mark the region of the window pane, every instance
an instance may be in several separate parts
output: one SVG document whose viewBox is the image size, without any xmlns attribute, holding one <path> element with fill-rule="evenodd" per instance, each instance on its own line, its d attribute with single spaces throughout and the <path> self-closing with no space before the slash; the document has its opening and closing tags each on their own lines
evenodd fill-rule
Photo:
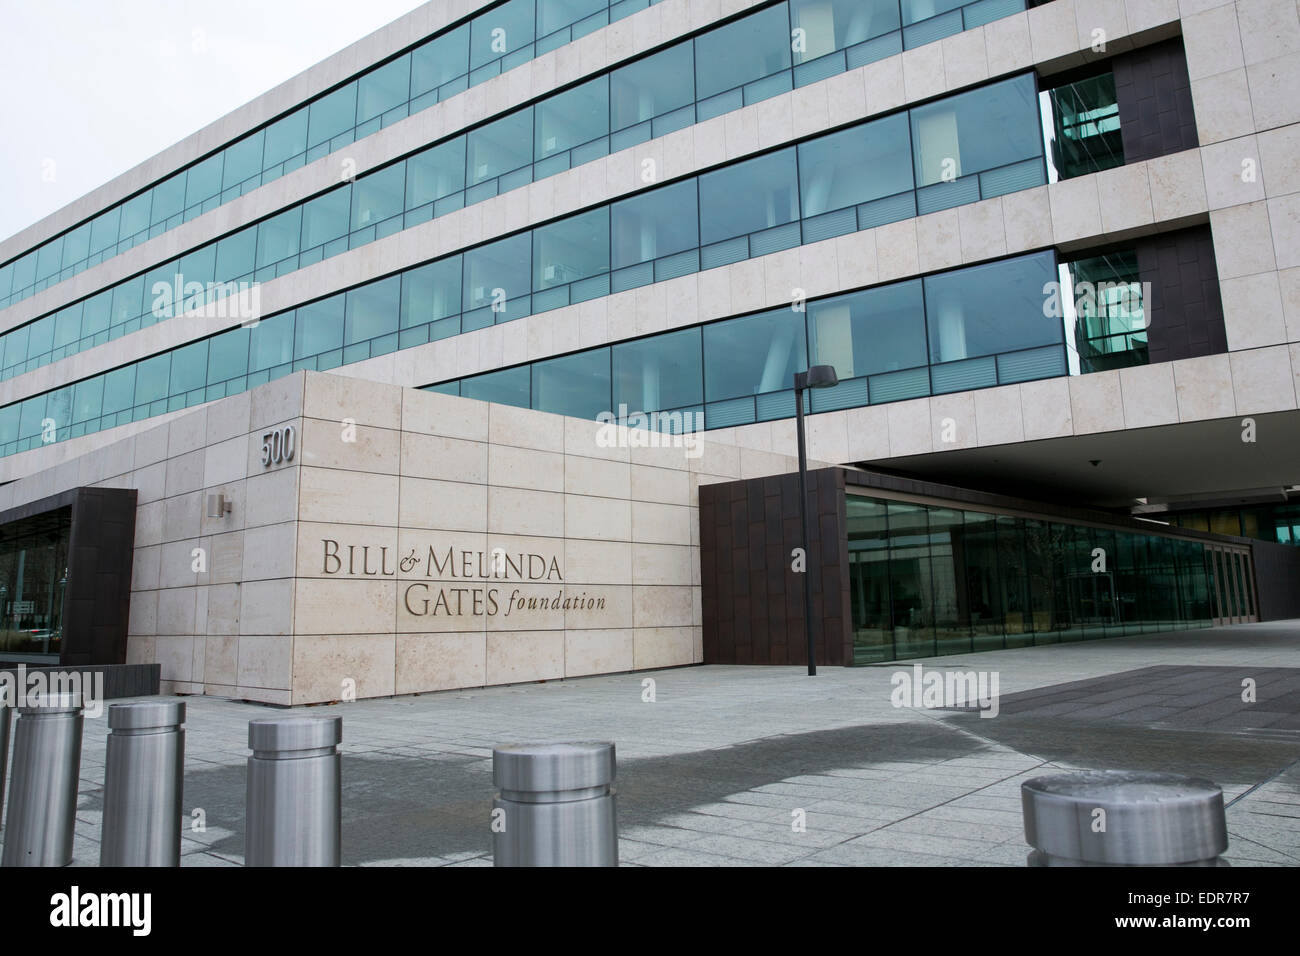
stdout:
<svg viewBox="0 0 1300 956">
<path fill-rule="evenodd" d="M 150 210 L 152 199 L 152 193 L 147 191 L 123 203 L 119 228 L 119 239 L 127 239 L 148 228 L 150 224 Z M 64 266 L 80 260 L 69 258 L 70 247 L 65 244 Z M 75 233 L 70 233 L 66 238 L 71 242 Z"/>
<path fill-rule="evenodd" d="M 36 259 L 36 252 L 30 252 L 13 263 L 13 290 L 17 291 L 25 288 L 34 282 Z"/>
<path fill-rule="evenodd" d="M 687 40 L 652 56 L 614 71 L 610 78 L 610 91 L 612 128 L 618 130 L 692 104 L 695 98 L 692 42 Z"/>
<path fill-rule="evenodd" d="M 470 68 L 474 69 L 524 47 L 534 40 L 534 0 L 510 0 L 510 2 L 477 17 L 471 22 L 472 34 Z"/>
<path fill-rule="evenodd" d="M 96 334 L 107 329 L 110 323 L 112 302 L 112 290 L 107 290 L 83 302 L 83 336 Z"/>
<path fill-rule="evenodd" d="M 409 328 L 456 314 L 461 310 L 461 260 L 458 255 L 409 271 L 402 276 L 401 328 Z"/>
<path fill-rule="evenodd" d="M 53 347 L 58 348 L 77 342 L 81 335 L 82 303 L 78 303 L 61 311 L 57 315 Z"/>
<path fill-rule="evenodd" d="M 532 122 L 532 109 L 526 109 L 515 114 L 507 116 L 468 134 L 467 139 L 469 184 L 475 184 L 532 163 L 532 156 L 530 146 L 533 137 Z"/>
<path fill-rule="evenodd" d="M 942 362 L 1062 342 L 1063 331 L 1060 319 L 1045 315 L 1045 286 L 1056 279 L 1053 253 L 1045 252 L 1001 262 L 996 262 L 924 279 L 931 361 Z"/>
<path fill-rule="evenodd" d="M 79 263 L 89 255 L 91 224 L 86 223 L 64 236 L 64 260 L 65 266 L 71 266 Z M 151 197 L 150 193 L 144 194 L 146 215 L 144 224 L 144 228 L 148 228 L 148 203 Z M 0 283 L 0 294 L 3 294 L 3 283 Z"/>
<path fill-rule="evenodd" d="M 184 283 L 197 282 L 205 285 L 215 279 L 218 244 L 209 244 L 182 257 L 179 261 L 178 272 L 182 275 Z"/>
<path fill-rule="evenodd" d="M 223 160 L 223 155 L 219 153 L 189 168 L 186 188 L 185 207 L 188 208 L 216 195 L 221 191 Z"/>
<path fill-rule="evenodd" d="M 238 278 L 253 271 L 254 267 L 257 239 L 257 228 L 249 228 L 222 239 L 217 243 L 215 278 L 223 282 Z"/>
<path fill-rule="evenodd" d="M 237 185 L 261 172 L 265 131 L 259 131 L 236 142 L 226 149 L 222 183 L 224 189 Z"/>
<path fill-rule="evenodd" d="M 805 62 L 900 28 L 898 0 L 790 0 L 792 27 L 803 30 L 803 52 L 795 54 L 796 62 Z"/>
<path fill-rule="evenodd" d="M 300 358 L 341 348 L 343 341 L 345 305 L 345 295 L 339 294 L 297 309 L 296 331 L 292 357 Z"/>
<path fill-rule="evenodd" d="M 24 326 L 13 330 L 4 337 L 5 345 L 4 365 L 7 368 L 26 361 L 28 357 L 28 345 L 30 330 L 30 326 Z"/>
<path fill-rule="evenodd" d="M 609 131 L 608 78 L 600 77 L 558 95 L 546 98 L 536 105 L 536 138 L 534 156 L 539 159 L 564 151 L 606 135 Z"/>
<path fill-rule="evenodd" d="M 386 168 L 366 175 L 355 182 L 352 191 L 351 229 L 355 230 L 383 221 L 403 211 L 405 163 L 396 163 Z"/>
<path fill-rule="evenodd" d="M 463 189 L 465 184 L 465 137 L 462 136 L 443 144 L 410 157 L 406 163 L 406 209 L 413 209 Z"/>
<path fill-rule="evenodd" d="M 919 184 L 927 185 L 942 181 L 946 169 L 960 176 L 1042 155 L 1042 139 L 1038 104 L 1032 74 L 1025 75 L 911 110 L 915 163 Z"/>
<path fill-rule="evenodd" d="M 318 197 L 303 206 L 302 249 L 310 249 L 347 234 L 349 224 L 350 202 L 350 186 L 345 186 Z"/>
<path fill-rule="evenodd" d="M 107 373 L 103 376 L 104 382 L 102 405 L 102 414 L 111 414 L 132 407 L 134 403 L 134 394 L 137 369 L 133 364 Z"/>
<path fill-rule="evenodd" d="M 531 283 L 531 253 L 530 234 L 525 233 L 464 253 L 464 308 L 469 309 L 492 304 L 494 299 L 512 299 L 528 293 Z M 494 295 L 494 289 L 500 289 L 501 293 Z"/>
<path fill-rule="evenodd" d="M 309 108 L 308 133 L 307 146 L 311 147 L 326 142 L 332 138 L 352 128 L 355 123 L 357 84 L 353 82 L 312 103 Z"/>
<path fill-rule="evenodd" d="M 561 28 L 574 23 L 594 13 L 607 9 L 608 5 L 607 0 L 537 0 L 538 14 L 537 37 L 544 37 Z"/>
<path fill-rule="evenodd" d="M 53 348 L 54 328 L 55 320 L 53 315 L 48 315 L 30 324 L 29 341 L 29 355 L 33 356 L 42 355 L 49 352 Z"/>
<path fill-rule="evenodd" d="M 790 222 L 798 218 L 795 149 L 790 148 L 702 176 L 699 185 L 702 243 L 707 244 Z"/>
<path fill-rule="evenodd" d="M 418 96 L 468 72 L 469 25 L 465 24 L 451 32 L 429 41 L 412 52 L 412 96 Z"/>
<path fill-rule="evenodd" d="M 610 353 L 608 348 L 601 348 L 533 364 L 532 380 L 532 407 L 539 410 L 581 418 L 594 419 L 602 412 L 609 411 L 610 397 Z"/>
<path fill-rule="evenodd" d="M 259 224 L 257 228 L 257 251 L 256 264 L 258 268 L 274 263 L 299 253 L 299 240 L 301 231 L 302 209 L 295 207 Z"/>
<path fill-rule="evenodd" d="M 170 372 L 171 354 L 165 353 L 142 361 L 137 366 L 137 378 L 134 404 L 141 405 L 167 397 Z"/>
<path fill-rule="evenodd" d="M 803 215 L 807 217 L 896 194 L 913 188 L 913 180 L 907 115 L 900 114 L 813 140 L 798 146 L 798 164 Z"/>
<path fill-rule="evenodd" d="M 120 284 L 113 289 L 111 324 L 117 325 L 140 316 L 144 310 L 143 295 L 143 276 Z"/>
<path fill-rule="evenodd" d="M 793 388 L 793 374 L 807 368 L 804 316 L 789 309 L 782 310 L 711 324 L 703 328 L 706 400 L 713 401 Z"/>
<path fill-rule="evenodd" d="M 785 4 L 778 4 L 719 29 L 711 30 L 695 39 L 695 58 L 697 95 L 702 99 L 791 67 L 791 41 L 788 12 Z"/>
<path fill-rule="evenodd" d="M 461 383 L 461 393 L 463 397 L 526 408 L 530 407 L 530 367 L 526 365 L 464 379 Z"/>
<path fill-rule="evenodd" d="M 358 80 L 358 98 L 356 122 L 360 124 L 406 102 L 409 95 L 409 79 L 412 59 L 408 54 L 362 76 Z"/>
<path fill-rule="evenodd" d="M 267 169 L 306 151 L 308 110 L 304 107 L 270 125 L 265 131 L 265 150 L 263 158 L 263 169 Z"/>
<path fill-rule="evenodd" d="M 613 412 L 621 417 L 620 406 L 626 405 L 629 412 L 648 412 L 700 404 L 703 398 L 703 375 L 700 329 L 682 330 L 619 345 L 613 346 Z"/>
<path fill-rule="evenodd" d="M 972 0 L 901 0 L 903 19 L 904 24 L 911 24 L 960 7 Z"/>
<path fill-rule="evenodd" d="M 925 314 L 923 306 L 922 283 L 920 279 L 808 304 L 809 326 L 815 364 L 832 364 L 841 380 L 887 371 L 912 368 L 926 364 Z"/>
<path fill-rule="evenodd" d="M 640 195 L 613 205 L 612 212 L 614 268 L 619 268 L 672 254 L 699 246 L 699 220 L 696 201 L 697 185 L 692 179 Z"/>
<path fill-rule="evenodd" d="M 217 383 L 246 375 L 248 370 L 250 328 L 235 328 L 214 337 L 210 341 L 207 376 L 207 383 Z"/>
<path fill-rule="evenodd" d="M 261 321 L 250 330 L 250 347 L 249 372 L 255 372 L 267 369 L 290 362 L 293 358 L 294 312 L 289 311 Z M 340 340 L 341 338 L 341 318 L 340 320 Z"/>
<path fill-rule="evenodd" d="M 120 222 L 120 208 L 115 208 L 104 212 L 92 221 L 90 251 L 92 255 L 103 251 L 117 242 Z"/>
<path fill-rule="evenodd" d="M 400 276 L 393 277 L 354 289 L 347 293 L 345 336 L 345 344 L 351 344 L 367 340 L 396 331 L 398 327 L 399 309 Z"/>
<path fill-rule="evenodd" d="M 60 270 L 64 243 L 61 236 L 52 241 L 44 244 L 37 251 L 37 259 L 36 280 L 41 281 L 47 279 L 55 274 Z"/>
<path fill-rule="evenodd" d="M 208 357 L 208 342 L 204 340 L 177 349 L 170 354 L 172 359 L 168 395 L 173 396 L 179 395 L 205 385 Z"/>
<path fill-rule="evenodd" d="M 601 208 L 579 216 L 568 218 L 535 230 L 533 240 L 534 267 L 533 272 L 533 288 L 539 290 L 567 284 L 577 280 L 609 271 L 609 209 Z"/>
<path fill-rule="evenodd" d="M 183 171 L 154 187 L 151 211 L 151 224 L 156 225 L 181 212 L 184 205 L 186 173 Z"/>
</svg>

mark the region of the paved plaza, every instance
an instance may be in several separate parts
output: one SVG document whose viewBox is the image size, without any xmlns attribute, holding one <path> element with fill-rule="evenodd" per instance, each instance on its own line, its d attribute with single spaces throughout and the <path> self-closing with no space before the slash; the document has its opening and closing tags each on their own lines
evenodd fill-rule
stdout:
<svg viewBox="0 0 1300 956">
<path fill-rule="evenodd" d="M 502 742 L 603 738 L 617 743 L 621 861 L 626 865 L 1024 865 L 1027 852 L 1021 822 L 1020 783 L 1041 774 L 1081 767 L 1175 771 L 1208 777 L 1224 789 L 1231 843 L 1226 857 L 1236 866 L 1300 864 L 1300 620 L 925 659 L 924 670 L 997 672 L 1000 712 L 990 719 L 971 709 L 894 707 L 892 675 L 913 670 L 911 661 L 859 668 L 822 668 L 814 679 L 796 667 L 705 666 L 348 703 L 295 712 L 343 715 L 343 858 L 347 865 L 491 865 L 491 748 Z M 286 712 L 214 697 L 189 697 L 184 807 L 205 829 L 185 834 L 182 866 L 242 864 L 247 720 Z M 97 865 L 106 718 L 87 720 L 74 864 Z M 1246 679 L 1255 685 L 1255 701 L 1242 701 Z"/>
</svg>

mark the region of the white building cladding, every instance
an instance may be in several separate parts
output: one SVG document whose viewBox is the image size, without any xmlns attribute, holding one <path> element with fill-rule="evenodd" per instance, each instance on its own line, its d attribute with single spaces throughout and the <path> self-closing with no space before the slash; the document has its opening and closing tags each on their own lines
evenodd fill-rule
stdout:
<svg viewBox="0 0 1300 956">
<path fill-rule="evenodd" d="M 205 402 L 220 410 L 302 368 L 589 418 L 607 409 L 700 411 L 712 442 L 773 454 L 768 466 L 703 473 L 739 478 L 782 470 L 794 445 L 788 374 L 810 360 L 834 363 L 846 385 L 814 406 L 809 423 L 812 456 L 1110 507 L 1202 507 L 1282 501 L 1298 475 L 1300 355 L 1300 171 L 1296 167 L 1300 19 L 1291 0 L 1002 2 L 558 3 L 515 0 L 502 5 L 429 3 L 0 245 L 0 376 L 0 509 L 83 484 L 141 481 L 136 563 L 172 553 L 179 566 L 133 597 L 131 660 L 159 660 L 176 687 L 260 688 L 279 701 L 327 699 L 328 690 L 250 676 L 273 647 L 281 669 L 309 646 L 310 573 L 253 579 L 245 557 L 234 581 L 190 583 L 189 533 L 159 535 L 147 521 L 190 523 L 202 510 L 188 496 L 229 490 L 238 523 L 236 483 L 254 481 L 254 454 L 191 436 L 158 472 L 157 425 Z M 197 629 L 179 592 L 242 587 L 235 676 L 205 677 L 209 652 L 229 664 L 232 634 Z M 257 319 L 216 302 L 187 311 L 187 283 L 255 282 Z M 293 649 L 243 624 L 285 602 L 264 581 L 291 580 Z M 611 652 L 601 671 L 699 660 L 697 635 L 670 654 Z M 364 627 L 319 649 L 379 670 Z M 461 684 L 531 679 L 547 669 L 492 670 L 486 628 L 483 665 Z M 339 418 L 405 435 L 405 424 L 369 422 L 371 407 L 335 409 Z M 1074 296 L 1075 283 L 1118 283 L 1119 298 Z M 1043 309 L 1043 281 L 1065 280 L 1059 313 Z M 302 455 L 322 454 L 305 422 L 330 419 L 303 409 Z M 261 440 L 254 421 L 218 441 Z M 382 694 L 416 688 L 398 679 L 368 684 Z M 355 521 L 404 533 L 401 521 Z M 142 608 L 157 590 L 155 624 Z"/>
</svg>

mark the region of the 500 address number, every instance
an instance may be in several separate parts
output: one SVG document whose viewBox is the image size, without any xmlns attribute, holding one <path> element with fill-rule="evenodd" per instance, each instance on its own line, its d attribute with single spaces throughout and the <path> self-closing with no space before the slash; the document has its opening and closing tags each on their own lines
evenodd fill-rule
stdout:
<svg viewBox="0 0 1300 956">
<path fill-rule="evenodd" d="M 291 461 L 295 453 L 296 439 L 294 426 L 287 425 L 262 435 L 261 458 L 264 467 Z"/>
</svg>

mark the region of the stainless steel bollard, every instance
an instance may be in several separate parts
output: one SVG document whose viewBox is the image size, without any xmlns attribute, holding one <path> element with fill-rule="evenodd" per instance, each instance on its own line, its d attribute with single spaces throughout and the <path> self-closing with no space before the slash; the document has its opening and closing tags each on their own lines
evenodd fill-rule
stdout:
<svg viewBox="0 0 1300 956">
<path fill-rule="evenodd" d="M 10 730 L 12 715 L 12 708 L 9 704 L 2 689 L 0 689 L 0 826 L 3 826 L 3 813 L 5 801 L 5 787 L 7 775 Z"/>
<path fill-rule="evenodd" d="M 249 722 L 249 746 L 253 751 L 247 763 L 246 866 L 339 866 L 341 837 L 341 758 L 336 749 L 342 738 L 342 717 L 288 717 L 256 719 Z"/>
<path fill-rule="evenodd" d="M 73 692 L 36 695 L 18 708 L 19 717 L 13 735 L 13 765 L 7 827 L 1 866 L 65 866 L 71 863 L 79 777 L 83 719 L 81 694 Z"/>
<path fill-rule="evenodd" d="M 109 735 L 107 739 L 100 858 L 100 866 L 176 867 L 180 863 L 185 704 L 179 701 L 146 701 L 110 705 L 108 712 Z"/>
<path fill-rule="evenodd" d="M 499 791 L 493 803 L 492 837 L 495 867 L 618 866 L 616 795 L 612 785 L 616 772 L 615 744 L 606 742 L 512 744 L 493 749 L 493 780 Z"/>
<path fill-rule="evenodd" d="M 1228 866 L 1218 858 L 1229 846 L 1222 789 L 1208 780 L 1167 773 L 1127 771 L 1087 771 L 1034 778 L 1021 785 L 1025 839 L 1034 850 L 1027 859 L 1030 866 Z"/>
</svg>

